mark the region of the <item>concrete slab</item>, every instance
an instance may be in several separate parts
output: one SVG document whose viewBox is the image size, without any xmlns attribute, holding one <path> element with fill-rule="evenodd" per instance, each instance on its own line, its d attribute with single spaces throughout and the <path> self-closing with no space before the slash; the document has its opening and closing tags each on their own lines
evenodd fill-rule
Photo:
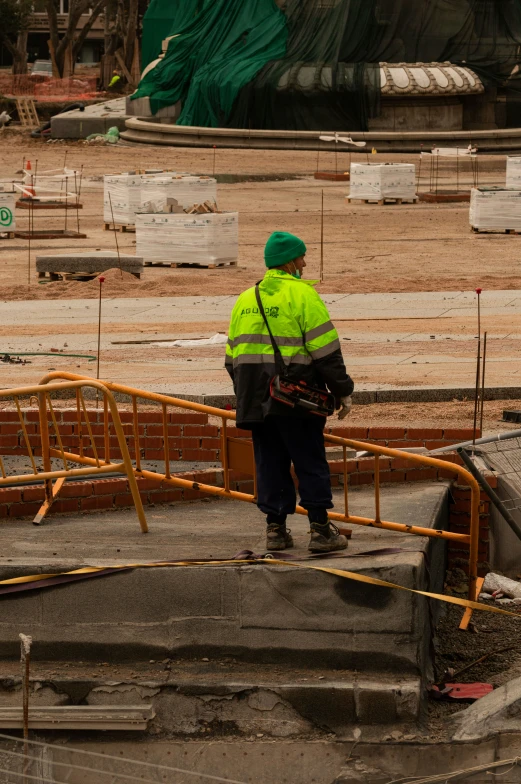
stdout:
<svg viewBox="0 0 521 784">
<path fill-rule="evenodd" d="M 126 115 L 125 102 L 125 97 L 120 97 L 104 102 L 87 106 L 83 111 L 74 110 L 54 116 L 51 120 L 51 137 L 56 138 L 84 138 L 93 133 L 106 133 L 110 127 L 116 126 L 122 132 L 126 127 L 126 121 L 130 115 Z"/>
<path fill-rule="evenodd" d="M 476 296 L 471 292 L 421 292 L 409 294 L 324 294 L 339 331 L 347 364 L 355 379 L 357 402 L 371 402 L 372 392 L 396 390 L 397 400 L 444 400 L 472 395 L 475 378 L 475 326 Z M 146 339 L 211 336 L 217 331 L 226 331 L 235 295 L 208 297 L 204 296 L 104 299 L 102 310 L 101 375 L 107 378 L 142 388 L 162 387 L 170 393 L 198 399 L 222 395 L 225 405 L 232 394 L 231 383 L 223 366 L 222 348 L 169 349 L 156 345 L 122 342 Z M 71 353 L 82 354 L 97 348 L 97 302 L 90 299 L 76 300 L 40 300 L 36 309 L 32 302 L 5 302 L 0 313 L 0 327 L 4 335 L 0 351 L 49 351 L 66 343 Z M 521 360 L 516 353 L 521 321 L 521 299 L 518 292 L 507 290 L 483 295 L 483 325 L 488 331 L 487 395 L 498 398 L 497 390 L 504 389 L 506 398 L 518 397 L 520 392 L 515 380 L 521 378 Z M 37 383 L 49 368 L 72 370 L 89 375 L 89 366 L 79 358 L 74 362 L 33 357 L 27 366 L 3 366 L 3 386 Z M 439 318 L 426 318 L 431 311 L 442 314 Z"/>
<path fill-rule="evenodd" d="M 46 273 L 78 273 L 82 272 L 93 273 L 100 273 L 112 268 L 116 267 L 133 274 L 139 276 L 143 269 L 143 257 L 111 251 L 95 251 L 88 253 L 76 253 L 41 255 L 36 255 L 36 269 L 40 277 Z"/>
<path fill-rule="evenodd" d="M 451 717 L 450 722 L 453 740 L 460 741 L 466 741 L 479 739 L 503 732 L 519 732 L 519 714 L 521 710 L 521 676 L 510 681 L 479 700 L 464 710 Z"/>
<path fill-rule="evenodd" d="M 429 613 L 426 600 L 414 594 L 367 586 L 315 571 L 263 565 L 136 569 L 105 578 L 92 579 L 51 589 L 1 597 L 0 655 L 17 655 L 19 624 L 38 641 L 40 656 L 59 659 L 65 657 L 126 659 L 135 656 L 150 658 L 228 654 L 255 661 L 285 661 L 290 651 L 294 662 L 309 664 L 310 657 L 323 665 L 428 676 L 430 668 L 429 647 L 435 613 Z M 31 573 L 62 571 L 87 563 L 105 565 L 196 558 L 229 558 L 244 548 L 264 551 L 264 524 L 256 508 L 234 502 L 212 501 L 157 508 L 148 513 L 150 533 L 142 536 L 134 513 L 125 512 L 59 517 L 40 529 L 15 520 L 0 525 L 0 577 L 5 578 Z M 322 563 L 380 577 L 404 586 L 440 590 L 443 577 L 443 542 L 357 526 L 347 553 L 338 558 L 326 558 Z M 382 514 L 385 519 L 434 527 L 447 525 L 447 483 L 413 485 L 382 488 Z M 372 515 L 374 502 L 372 489 L 351 491 L 350 507 L 353 514 Z M 308 522 L 300 517 L 292 522 L 296 545 L 293 556 L 307 556 Z M 370 554 L 373 550 L 391 546 L 401 551 L 391 554 Z"/>
</svg>

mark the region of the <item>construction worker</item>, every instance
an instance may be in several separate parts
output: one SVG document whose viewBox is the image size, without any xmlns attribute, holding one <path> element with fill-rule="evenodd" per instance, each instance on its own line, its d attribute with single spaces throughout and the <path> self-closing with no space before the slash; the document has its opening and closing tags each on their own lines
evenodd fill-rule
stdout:
<svg viewBox="0 0 521 784">
<path fill-rule="evenodd" d="M 293 408 L 272 397 L 272 381 L 276 375 L 278 355 L 282 354 L 285 377 L 333 393 L 342 420 L 349 412 L 354 384 L 346 371 L 337 334 L 324 303 L 313 287 L 318 281 L 304 281 L 301 276 L 305 267 L 306 245 L 297 236 L 284 232 L 275 232 L 267 241 L 264 256 L 267 272 L 257 287 L 250 288 L 240 295 L 231 315 L 225 365 L 232 379 L 237 400 L 237 426 L 251 431 L 257 472 L 258 508 L 267 515 L 267 550 L 282 550 L 293 546 L 291 532 L 286 526 L 287 515 L 295 513 L 296 493 L 291 471 L 292 462 L 298 479 L 301 504 L 307 511 L 311 530 L 309 548 L 313 553 L 346 549 L 348 541 L 328 519 L 327 510 L 333 507 L 329 467 L 326 458 L 323 432 L 326 419 L 297 406 Z"/>
<path fill-rule="evenodd" d="M 113 71 L 113 75 L 109 84 L 108 87 L 109 90 L 118 91 L 121 86 L 121 75 L 117 69 Z"/>
</svg>

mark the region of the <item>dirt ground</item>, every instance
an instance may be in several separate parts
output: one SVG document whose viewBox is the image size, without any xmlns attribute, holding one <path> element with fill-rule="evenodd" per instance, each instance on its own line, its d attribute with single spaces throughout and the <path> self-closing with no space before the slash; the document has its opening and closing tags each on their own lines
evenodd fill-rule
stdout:
<svg viewBox="0 0 521 784">
<path fill-rule="evenodd" d="M 19 179 L 24 160 L 30 159 L 35 171 L 60 167 L 83 168 L 82 207 L 79 212 L 80 226 L 87 240 L 34 240 L 29 247 L 25 240 L 0 239 L 1 284 L 0 301 L 16 300 L 96 298 L 100 289 L 97 281 L 38 284 L 34 261 L 38 253 L 101 249 L 116 250 L 116 234 L 103 231 L 103 175 L 139 168 L 161 167 L 231 178 L 236 175 L 251 175 L 252 181 L 218 184 L 219 207 L 240 212 L 239 267 L 214 270 L 194 269 L 147 268 L 140 282 L 128 274 L 108 274 L 103 293 L 109 298 L 126 297 L 236 294 L 257 280 L 263 269 L 262 250 L 268 235 L 275 230 L 288 230 L 303 236 L 308 246 L 306 277 L 315 278 L 319 275 L 321 198 L 324 191 L 324 283 L 317 288 L 321 292 L 385 292 L 471 290 L 478 285 L 486 289 L 521 289 L 521 273 L 517 264 L 518 236 L 474 234 L 468 230 L 468 204 L 366 205 L 345 202 L 349 184 L 314 180 L 315 170 L 343 171 L 348 168 L 351 155 L 300 151 L 257 151 L 163 148 L 142 145 L 90 146 L 82 142 L 44 142 L 15 129 L 3 132 L 0 153 L 0 184 Z M 392 404 L 355 407 L 348 421 L 353 424 L 425 425 L 468 426 L 472 423 L 472 400 L 442 404 Z M 444 340 L 450 355 L 466 357 L 474 351 L 467 339 L 475 334 L 475 325 L 461 316 L 444 321 L 440 338 L 440 321 L 422 318 L 421 331 Z M 357 336 L 368 331 L 367 321 L 339 325 L 346 350 L 348 356 L 357 357 L 382 353 L 383 344 L 371 343 Z M 203 337 L 228 328 L 226 323 L 145 324 L 143 338 L 173 332 L 169 337 L 199 332 Z M 484 156 L 480 161 L 481 184 L 504 184 L 505 156 Z M 497 431 L 506 427 L 500 421 L 503 408 L 520 408 L 519 401 L 492 401 L 485 404 L 484 430 Z M 404 343 L 394 340 L 391 352 L 397 356 L 432 352 L 433 342 Z M 454 188 L 456 173 L 452 161 L 441 167 L 439 188 Z M 497 358 L 511 356 L 513 343 L 494 335 L 493 353 Z M 18 327 L 16 336 L 45 337 L 49 327 L 29 324 Z M 370 155 L 370 161 L 412 161 L 420 172 L 420 156 Z M 495 316 L 494 331 L 507 332 L 517 327 L 516 317 Z M 135 234 L 117 234 L 119 250 L 135 254 Z M 49 218 L 35 214 L 35 225 L 63 227 L 62 212 Z M 419 191 L 431 188 L 428 160 L 422 159 Z M 417 328 L 407 320 L 394 319 L 392 332 L 411 332 Z M 469 164 L 460 164 L 459 184 L 470 186 L 472 178 Z M 389 330 L 388 322 L 375 320 L 369 324 L 373 334 Z M 138 361 L 147 355 L 147 347 L 132 346 L 132 359 Z M 104 361 L 118 361 L 122 354 L 114 348 L 104 351 Z M 157 346 L 153 353 L 158 362 L 169 359 L 169 351 Z M 53 325 L 53 334 L 62 333 L 65 346 L 70 325 Z M 133 331 L 132 325 L 111 324 L 112 333 Z M 176 349 L 176 356 L 193 357 L 198 349 Z M 209 348 L 203 353 L 209 360 L 222 354 L 222 350 Z M 19 210 L 18 227 L 26 226 L 29 214 Z M 77 323 L 75 332 L 90 334 L 93 327 Z M 360 384 L 374 379 L 358 371 L 355 380 Z M 366 161 L 366 153 L 356 153 L 351 160 Z M 76 215 L 69 213 L 68 219 L 75 227 Z M 56 367 L 67 360 L 57 358 Z"/>
<path fill-rule="evenodd" d="M 262 247 L 273 230 L 288 230 L 303 237 L 308 247 L 306 276 L 314 279 L 319 274 L 321 194 L 324 190 L 324 284 L 318 289 L 323 292 L 437 291 L 481 287 L 488 289 L 521 288 L 521 271 L 517 265 L 518 237 L 507 235 L 475 235 L 468 230 L 468 204 L 369 205 L 345 202 L 348 184 L 313 180 L 317 165 L 317 153 L 308 151 L 216 150 L 215 171 L 218 175 L 246 174 L 293 178 L 219 185 L 218 196 L 220 209 L 240 211 L 239 267 L 214 270 L 154 268 L 147 271 L 141 281 L 127 279 L 110 296 L 163 296 L 238 293 L 252 283 L 262 270 Z M 81 227 L 88 239 L 32 241 L 30 250 L 31 284 L 27 286 L 29 253 L 27 240 L 0 240 L 2 299 L 76 298 L 95 295 L 96 284 L 72 283 L 37 284 L 34 257 L 44 251 L 116 249 L 114 234 L 103 232 L 103 175 L 144 167 L 162 167 L 202 174 L 214 173 L 214 150 L 207 149 L 160 148 L 146 145 L 92 147 L 81 142 L 53 143 L 33 139 L 17 130 L 6 130 L 0 155 L 0 180 L 6 183 L 19 178 L 24 159 L 30 158 L 34 171 L 62 166 L 66 156 L 67 167 L 83 168 Z M 481 184 L 505 184 L 505 156 L 484 156 L 480 163 Z M 324 152 L 319 156 L 319 169 L 332 170 L 348 168 L 350 155 Z M 454 188 L 456 173 L 452 161 L 441 165 L 439 188 Z M 119 234 L 118 239 L 120 251 L 135 252 L 135 234 Z M 402 156 L 370 155 L 371 161 L 401 160 L 419 164 L 419 155 Z M 35 225 L 62 227 L 62 211 L 54 217 L 35 217 Z M 422 161 L 420 191 L 430 188 L 428 162 Z M 470 186 L 472 178 L 468 164 L 460 163 L 459 182 Z M 29 216 L 19 211 L 18 226 L 26 224 Z M 352 160 L 366 161 L 366 154 L 357 153 Z M 69 221 L 76 222 L 76 216 L 69 213 Z"/>
</svg>

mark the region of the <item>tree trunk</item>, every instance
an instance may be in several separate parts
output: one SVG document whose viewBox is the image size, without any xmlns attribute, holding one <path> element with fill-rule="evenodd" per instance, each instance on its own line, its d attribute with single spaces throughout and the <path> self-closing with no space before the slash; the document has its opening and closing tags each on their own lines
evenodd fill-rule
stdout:
<svg viewBox="0 0 521 784">
<path fill-rule="evenodd" d="M 53 67 L 53 77 L 62 78 L 63 68 L 63 60 L 59 60 L 57 52 L 60 42 L 58 27 L 58 18 L 55 6 L 53 0 L 46 0 L 46 8 L 48 20 L 50 37 L 49 46 Z"/>
<path fill-rule="evenodd" d="M 0 35 L 0 41 L 10 53 L 13 59 L 12 70 L 13 75 L 23 75 L 27 74 L 27 41 L 28 31 L 21 31 L 18 35 L 16 45 L 5 35 Z"/>
<path fill-rule="evenodd" d="M 23 75 L 27 74 L 27 47 L 28 31 L 24 30 L 19 32 L 16 45 L 16 54 L 13 58 L 13 74 L 19 75 Z"/>
<path fill-rule="evenodd" d="M 138 20 L 138 14 L 139 0 L 128 0 L 128 15 L 124 41 L 123 45 L 124 49 L 124 56 L 126 68 L 130 72 L 132 68 L 134 57 L 134 53 Z"/>
</svg>

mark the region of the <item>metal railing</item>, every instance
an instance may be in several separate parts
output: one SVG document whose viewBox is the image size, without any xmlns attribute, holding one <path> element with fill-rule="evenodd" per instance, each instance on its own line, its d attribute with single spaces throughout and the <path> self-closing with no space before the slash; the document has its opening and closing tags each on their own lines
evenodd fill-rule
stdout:
<svg viewBox="0 0 521 784">
<path fill-rule="evenodd" d="M 343 475 L 344 513 L 329 511 L 329 517 L 334 523 L 368 526 L 391 531 L 445 540 L 469 546 L 469 600 L 477 600 L 480 488 L 474 477 L 463 467 L 457 464 L 415 453 L 406 453 L 390 448 L 351 439 L 325 434 L 326 443 L 341 447 L 343 451 Z M 132 433 L 126 437 L 133 441 L 132 451 L 135 456 L 134 477 L 142 477 L 156 482 L 184 489 L 196 489 L 203 493 L 253 503 L 256 499 L 255 466 L 252 441 L 229 434 L 228 429 L 230 423 L 235 421 L 235 412 L 229 411 L 168 396 L 136 389 L 120 384 L 104 381 L 98 385 L 111 392 L 130 397 L 132 409 Z M 434 467 L 441 471 L 453 473 L 462 483 L 471 487 L 470 533 L 464 534 L 385 520 L 381 517 L 380 462 L 381 457 L 395 458 L 408 461 L 416 465 Z M 172 462 L 169 443 L 168 420 L 169 409 L 174 407 L 218 417 L 221 421 L 221 461 L 223 469 L 223 486 L 204 484 L 172 474 Z M 359 451 L 368 451 L 374 454 L 374 488 L 375 508 L 374 517 L 365 517 L 351 514 L 349 510 L 349 491 L 347 450 L 353 448 Z M 164 473 L 146 470 L 142 464 L 138 401 L 159 404 L 162 412 Z M 254 493 L 250 494 L 232 489 L 230 472 L 234 470 L 252 476 L 254 483 Z M 45 376 L 40 383 L 46 386 L 60 378 L 67 383 L 75 382 L 88 383 L 92 386 L 97 384 L 90 379 L 71 373 L 56 371 Z M 104 402 L 104 414 L 105 460 L 110 463 L 110 452 L 107 403 Z M 66 453 L 66 459 L 91 466 L 98 465 L 94 459 L 81 453 L 76 455 Z M 297 505 L 296 513 L 307 516 L 307 510 Z M 112 395 L 104 397 L 104 401 L 113 401 Z M 52 455 L 56 455 L 56 450 L 45 448 Z"/>
</svg>

